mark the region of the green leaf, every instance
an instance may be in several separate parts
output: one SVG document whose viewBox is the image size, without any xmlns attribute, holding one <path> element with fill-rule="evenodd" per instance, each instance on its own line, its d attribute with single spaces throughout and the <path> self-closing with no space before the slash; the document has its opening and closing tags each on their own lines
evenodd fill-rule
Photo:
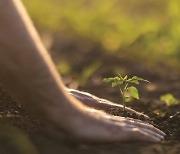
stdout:
<svg viewBox="0 0 180 154">
<path fill-rule="evenodd" d="M 127 80 L 128 76 L 126 75 L 123 79 L 125 82 Z"/>
<path fill-rule="evenodd" d="M 131 97 L 125 97 L 125 101 L 126 103 L 131 101 Z"/>
<path fill-rule="evenodd" d="M 119 85 L 123 84 L 123 81 L 121 80 L 119 81 L 118 82 Z"/>
<path fill-rule="evenodd" d="M 132 80 L 144 81 L 145 82 L 151 83 L 149 81 L 139 77 L 135 76 L 134 77 L 133 75 Z"/>
<path fill-rule="evenodd" d="M 114 77 L 114 81 L 117 81 L 115 82 L 122 80 L 118 77 Z"/>
<path fill-rule="evenodd" d="M 114 87 L 118 85 L 123 84 L 123 80 L 118 77 L 113 77 L 115 78 L 110 77 L 112 78 L 104 78 L 102 81 L 106 83 L 111 83 L 112 85 L 112 87 Z"/>
<path fill-rule="evenodd" d="M 130 79 L 126 81 L 128 82 L 135 83 L 135 84 L 139 84 L 139 81 L 136 79 L 131 79 L 133 78 Z"/>
<path fill-rule="evenodd" d="M 118 82 L 112 82 L 112 87 L 118 86 L 119 85 Z"/>
<path fill-rule="evenodd" d="M 114 79 L 114 78 L 105 78 L 101 81 L 105 83 L 109 83 L 115 80 Z"/>
<path fill-rule="evenodd" d="M 129 87 L 128 90 L 129 92 L 133 98 L 139 99 L 139 94 L 137 88 L 133 86 Z"/>
<path fill-rule="evenodd" d="M 123 79 L 120 73 L 118 73 L 119 76 L 122 81 Z"/>
</svg>

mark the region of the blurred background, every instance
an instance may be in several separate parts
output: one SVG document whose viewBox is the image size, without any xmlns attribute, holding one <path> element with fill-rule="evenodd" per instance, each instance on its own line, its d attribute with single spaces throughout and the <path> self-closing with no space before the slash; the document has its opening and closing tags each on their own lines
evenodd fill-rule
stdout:
<svg viewBox="0 0 180 154">
<path fill-rule="evenodd" d="M 151 119 L 150 123 L 167 134 L 166 140 L 159 144 L 136 143 L 128 145 L 126 144 L 106 144 L 98 146 L 98 144 L 87 144 L 83 143 L 68 139 L 69 137 L 62 135 L 60 130 L 53 131 L 54 127 L 41 120 L 19 105 L 19 103 L 7 93 L 5 89 L 0 83 L 0 153 L 5 153 L 22 154 L 27 153 L 34 154 L 41 153 L 45 154 L 54 153 L 72 153 L 76 154 L 93 153 L 117 153 L 117 151 L 124 153 L 179 153 L 180 142 L 180 39 L 180 0 L 22 0 L 32 20 L 40 35 L 45 46 L 51 55 L 62 78 L 67 87 L 81 90 L 89 92 L 99 97 L 107 99 L 116 103 L 121 103 L 122 99 L 118 87 L 111 88 L 111 86 L 102 82 L 102 78 L 115 76 L 118 72 L 123 76 L 128 75 L 128 77 L 137 76 L 149 80 L 152 84 L 142 83 L 136 86 L 139 90 L 140 100 L 133 99 L 127 103 L 127 106 L 148 115 Z M 109 109 L 111 114 L 119 115 L 120 111 L 116 111 Z"/>
<path fill-rule="evenodd" d="M 45 45 L 48 49 L 53 58 L 56 63 L 58 70 L 64 78 L 64 82 L 73 88 L 77 88 L 79 85 L 83 85 L 91 81 L 95 83 L 99 83 L 102 77 L 113 75 L 118 72 L 122 74 L 127 74 L 140 75 L 153 80 L 153 75 L 158 73 L 161 77 L 172 76 L 173 79 L 172 72 L 178 72 L 180 68 L 180 5 L 179 0 L 137 0 L 139 1 L 131 0 L 59 0 L 40 0 L 36 1 L 22 0 L 28 11 L 35 25 L 38 30 Z M 151 76 L 147 72 L 151 72 Z"/>
</svg>

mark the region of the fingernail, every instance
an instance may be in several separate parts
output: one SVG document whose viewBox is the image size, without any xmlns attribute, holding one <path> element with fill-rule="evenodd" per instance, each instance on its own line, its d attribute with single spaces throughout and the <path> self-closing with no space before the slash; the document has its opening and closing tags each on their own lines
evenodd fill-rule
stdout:
<svg viewBox="0 0 180 154">
<path fill-rule="evenodd" d="M 167 133 L 165 133 L 162 131 L 161 131 L 163 136 L 167 135 L 165 134 Z"/>
</svg>

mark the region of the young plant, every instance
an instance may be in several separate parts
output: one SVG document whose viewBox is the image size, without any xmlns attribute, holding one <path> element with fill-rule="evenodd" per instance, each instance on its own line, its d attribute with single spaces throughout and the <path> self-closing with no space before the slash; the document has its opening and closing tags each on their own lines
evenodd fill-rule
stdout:
<svg viewBox="0 0 180 154">
<path fill-rule="evenodd" d="M 123 111 L 125 111 L 126 103 L 130 101 L 132 97 L 136 99 L 139 99 L 139 95 L 138 90 L 135 86 L 130 86 L 131 83 L 131 85 L 133 84 L 137 84 L 135 85 L 139 84 L 140 81 L 142 81 L 150 83 L 149 81 L 139 77 L 135 76 L 131 77 L 133 78 L 128 78 L 128 76 L 122 77 L 119 73 L 118 76 L 108 78 L 104 78 L 102 82 L 109 83 L 114 87 L 118 86 L 118 87 L 120 91 L 121 97 L 122 95 L 123 107 Z"/>
</svg>

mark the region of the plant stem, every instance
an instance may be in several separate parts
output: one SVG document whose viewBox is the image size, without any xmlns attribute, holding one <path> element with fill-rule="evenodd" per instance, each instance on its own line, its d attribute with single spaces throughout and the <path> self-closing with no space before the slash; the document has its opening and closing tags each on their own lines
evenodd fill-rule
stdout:
<svg viewBox="0 0 180 154">
<path fill-rule="evenodd" d="M 123 97 L 123 111 L 125 111 L 125 106 L 126 108 L 125 104 L 125 100 L 124 93 L 122 97 Z"/>
<path fill-rule="evenodd" d="M 125 101 L 126 97 L 125 95 L 127 90 L 128 83 L 125 83 L 125 85 L 123 91 L 123 111 L 125 111 L 126 106 L 125 102 L 126 103 Z"/>
<path fill-rule="evenodd" d="M 123 101 L 123 111 L 125 111 L 126 106 L 125 102 L 126 104 L 125 99 L 126 97 L 125 96 L 127 89 L 128 83 L 125 83 L 125 85 L 123 89 L 123 91 L 119 86 L 120 91 Z"/>
<path fill-rule="evenodd" d="M 119 86 L 121 97 L 122 95 L 123 107 L 123 111 L 125 111 L 125 101 L 124 90 L 124 88 L 122 92 L 122 90 Z"/>
</svg>

